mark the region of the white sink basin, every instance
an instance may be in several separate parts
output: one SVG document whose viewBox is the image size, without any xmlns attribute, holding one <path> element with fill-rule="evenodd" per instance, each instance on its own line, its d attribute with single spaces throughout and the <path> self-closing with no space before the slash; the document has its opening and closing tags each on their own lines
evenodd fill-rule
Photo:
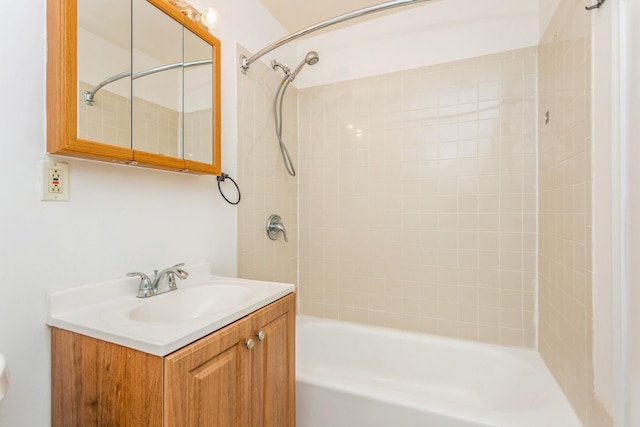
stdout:
<svg viewBox="0 0 640 427">
<path fill-rule="evenodd" d="M 239 305 L 248 300 L 251 295 L 250 288 L 238 284 L 220 285 L 206 285 L 172 291 L 164 294 L 149 298 L 149 301 L 129 311 L 126 317 L 137 322 L 169 322 L 189 320 L 213 314 L 217 311 L 228 310 Z"/>
<path fill-rule="evenodd" d="M 115 281 L 92 284 L 70 289 L 48 293 L 49 310 L 46 324 L 160 356 L 164 356 L 209 334 L 295 291 L 294 286 L 290 284 L 211 276 L 209 264 L 184 266 L 190 277 L 177 283 L 178 289 L 148 298 L 137 298 L 139 278 L 123 278 Z"/>
</svg>

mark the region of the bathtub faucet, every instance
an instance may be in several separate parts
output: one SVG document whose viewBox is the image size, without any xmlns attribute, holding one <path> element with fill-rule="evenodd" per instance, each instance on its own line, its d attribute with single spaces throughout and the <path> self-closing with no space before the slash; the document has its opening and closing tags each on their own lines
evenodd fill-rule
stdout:
<svg viewBox="0 0 640 427">
<path fill-rule="evenodd" d="M 145 298 L 171 291 L 177 289 L 177 282 L 176 278 L 181 279 L 187 279 L 189 273 L 182 269 L 185 263 L 180 263 L 165 269 L 158 273 L 158 270 L 154 270 L 154 276 L 152 280 L 146 273 L 136 272 L 127 273 L 127 276 L 132 277 L 139 276 L 141 280 L 139 285 L 138 298 Z"/>
</svg>

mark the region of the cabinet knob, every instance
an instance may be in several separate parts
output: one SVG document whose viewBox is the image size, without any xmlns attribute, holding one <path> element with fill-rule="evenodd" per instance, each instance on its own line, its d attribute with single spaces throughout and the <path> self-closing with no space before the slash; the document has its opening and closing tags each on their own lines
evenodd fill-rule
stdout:
<svg viewBox="0 0 640 427">
<path fill-rule="evenodd" d="M 259 340 L 263 342 L 266 337 L 266 333 L 263 331 L 258 331 L 256 335 Z"/>
<path fill-rule="evenodd" d="M 246 348 L 250 350 L 254 347 L 255 344 L 253 339 L 249 339 L 245 344 Z"/>
</svg>

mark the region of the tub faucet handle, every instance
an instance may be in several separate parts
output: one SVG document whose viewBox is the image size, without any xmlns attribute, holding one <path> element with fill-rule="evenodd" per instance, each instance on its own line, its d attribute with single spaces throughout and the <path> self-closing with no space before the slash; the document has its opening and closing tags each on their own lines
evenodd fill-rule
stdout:
<svg viewBox="0 0 640 427">
<path fill-rule="evenodd" d="M 269 217 L 267 222 L 266 229 L 268 236 L 271 240 L 277 240 L 280 234 L 282 234 L 286 243 L 288 241 L 286 229 L 284 225 L 280 216 L 276 214 L 274 214 Z"/>
</svg>

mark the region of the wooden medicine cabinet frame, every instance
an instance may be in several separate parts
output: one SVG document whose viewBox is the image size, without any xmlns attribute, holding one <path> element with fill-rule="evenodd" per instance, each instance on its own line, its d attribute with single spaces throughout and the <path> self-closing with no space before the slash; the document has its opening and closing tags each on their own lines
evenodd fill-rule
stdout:
<svg viewBox="0 0 640 427">
<path fill-rule="evenodd" d="M 131 147 L 122 147 L 78 138 L 78 104 L 79 100 L 77 76 L 77 0 L 47 0 L 47 82 L 46 97 L 47 119 L 47 152 L 51 154 L 143 166 L 158 169 L 186 172 L 196 174 L 221 175 L 221 122 L 220 41 L 165 0 L 146 0 L 187 29 L 212 46 L 213 74 L 212 79 L 212 126 L 213 146 L 211 163 L 207 163 L 146 152 L 134 149 L 132 141 Z"/>
</svg>

